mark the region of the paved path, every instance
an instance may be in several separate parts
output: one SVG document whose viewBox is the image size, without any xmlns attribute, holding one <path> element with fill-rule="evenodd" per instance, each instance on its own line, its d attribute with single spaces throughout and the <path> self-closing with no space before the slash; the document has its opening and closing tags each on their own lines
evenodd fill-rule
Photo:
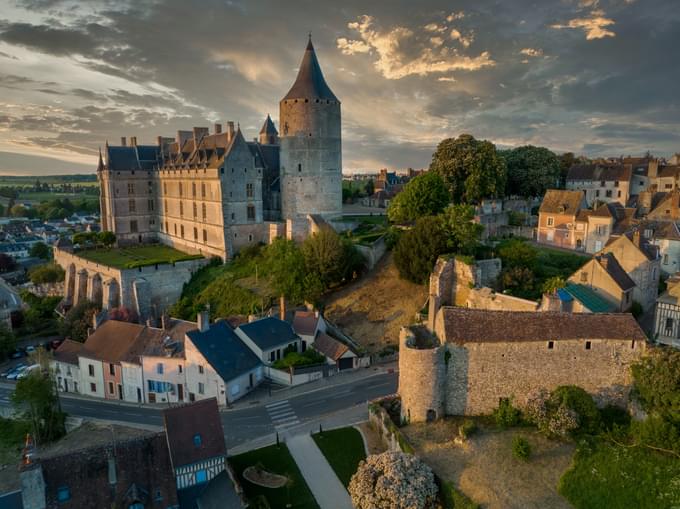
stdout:
<svg viewBox="0 0 680 509">
<path fill-rule="evenodd" d="M 307 433 L 290 438 L 286 443 L 310 489 L 321 509 L 352 509 L 351 501 L 348 493 L 312 439 Z"/>
</svg>

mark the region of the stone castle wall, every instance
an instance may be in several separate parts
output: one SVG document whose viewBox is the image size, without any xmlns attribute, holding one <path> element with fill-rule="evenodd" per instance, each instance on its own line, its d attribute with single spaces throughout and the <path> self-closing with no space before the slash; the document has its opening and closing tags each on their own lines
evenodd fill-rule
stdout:
<svg viewBox="0 0 680 509">
<path fill-rule="evenodd" d="M 487 287 L 470 289 L 466 303 L 466 307 L 480 309 L 504 311 L 537 311 L 539 308 L 539 303 L 537 302 L 495 292 Z"/>
</svg>

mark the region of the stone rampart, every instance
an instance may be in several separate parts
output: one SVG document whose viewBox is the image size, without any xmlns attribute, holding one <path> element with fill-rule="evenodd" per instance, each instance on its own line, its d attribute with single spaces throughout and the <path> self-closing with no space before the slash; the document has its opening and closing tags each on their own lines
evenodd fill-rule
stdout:
<svg viewBox="0 0 680 509">
<path fill-rule="evenodd" d="M 469 290 L 466 307 L 472 308 L 493 310 L 506 311 L 537 311 L 539 308 L 539 303 L 537 302 L 495 292 L 491 289 L 487 287 L 477 288 Z"/>
</svg>

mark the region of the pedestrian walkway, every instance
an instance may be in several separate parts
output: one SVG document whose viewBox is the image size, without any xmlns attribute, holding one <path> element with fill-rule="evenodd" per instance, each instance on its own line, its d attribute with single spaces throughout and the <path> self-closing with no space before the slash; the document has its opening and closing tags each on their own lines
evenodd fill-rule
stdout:
<svg viewBox="0 0 680 509">
<path fill-rule="evenodd" d="M 352 509 L 352 504 L 348 493 L 308 433 L 292 437 L 287 441 L 287 445 L 303 476 L 321 509 Z"/>
<path fill-rule="evenodd" d="M 299 420 L 288 400 L 284 400 L 266 405 L 266 408 L 269 415 L 276 430 L 280 431 L 289 427 L 299 424 Z"/>
</svg>

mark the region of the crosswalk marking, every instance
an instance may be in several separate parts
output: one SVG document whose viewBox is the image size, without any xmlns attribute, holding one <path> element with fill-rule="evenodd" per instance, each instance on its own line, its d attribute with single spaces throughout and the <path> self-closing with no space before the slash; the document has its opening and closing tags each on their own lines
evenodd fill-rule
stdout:
<svg viewBox="0 0 680 509">
<path fill-rule="evenodd" d="M 288 400 L 284 400 L 266 405 L 266 408 L 272 422 L 276 430 L 284 429 L 295 425 L 300 422 Z"/>
</svg>

